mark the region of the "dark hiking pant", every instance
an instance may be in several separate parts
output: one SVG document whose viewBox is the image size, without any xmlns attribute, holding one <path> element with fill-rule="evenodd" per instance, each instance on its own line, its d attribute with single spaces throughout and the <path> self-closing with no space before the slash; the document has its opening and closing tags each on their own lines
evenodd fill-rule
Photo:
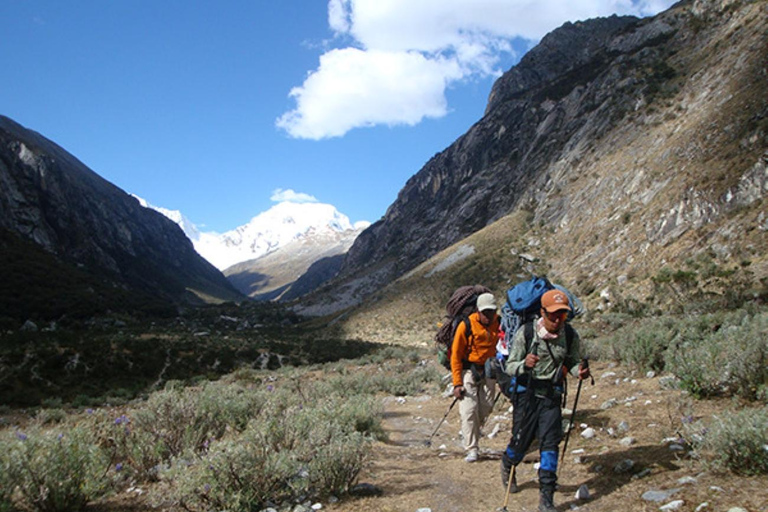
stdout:
<svg viewBox="0 0 768 512">
<path fill-rule="evenodd" d="M 562 420 L 560 402 L 561 395 L 553 392 L 551 397 L 538 397 L 524 392 L 518 394 L 513 413 L 513 426 L 512 435 L 504 456 L 511 464 L 516 466 L 523 458 L 535 438 L 539 440 L 541 460 L 539 472 L 540 488 L 554 491 L 557 479 L 558 447 L 562 439 Z"/>
</svg>

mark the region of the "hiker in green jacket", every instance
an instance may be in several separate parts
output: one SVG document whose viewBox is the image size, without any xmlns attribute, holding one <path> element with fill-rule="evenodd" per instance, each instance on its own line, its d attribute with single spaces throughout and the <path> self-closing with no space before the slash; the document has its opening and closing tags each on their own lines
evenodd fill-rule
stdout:
<svg viewBox="0 0 768 512">
<path fill-rule="evenodd" d="M 581 368 L 580 339 L 574 328 L 566 323 L 568 313 L 571 309 L 567 295 L 558 289 L 545 292 L 541 299 L 541 318 L 515 332 L 505 371 L 514 378 L 515 388 L 512 437 L 502 457 L 501 466 L 502 480 L 506 490 L 511 472 L 523 458 L 534 438 L 539 440 L 541 458 L 539 471 L 540 497 L 539 512 L 555 512 L 553 497 L 557 481 L 558 447 L 563 435 L 561 411 L 561 401 L 563 390 L 563 376 L 567 372 L 580 379 L 589 378 L 589 367 Z M 513 473 L 510 492 L 518 492 Z"/>
</svg>

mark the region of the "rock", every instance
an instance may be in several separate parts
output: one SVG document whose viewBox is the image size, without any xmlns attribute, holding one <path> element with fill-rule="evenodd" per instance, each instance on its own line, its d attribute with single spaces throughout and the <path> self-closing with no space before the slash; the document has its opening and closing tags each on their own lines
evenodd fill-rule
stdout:
<svg viewBox="0 0 768 512">
<path fill-rule="evenodd" d="M 618 403 L 616 399 L 612 398 L 602 403 L 600 407 L 601 410 L 605 410 L 609 409 L 613 407 Z"/>
<path fill-rule="evenodd" d="M 655 373 L 654 371 L 648 371 L 646 374 L 646 378 L 650 379 L 654 378 L 656 374 Z"/>
<path fill-rule="evenodd" d="M 636 442 L 635 438 L 631 437 L 625 437 L 619 441 L 619 444 L 626 447 L 632 446 Z"/>
<path fill-rule="evenodd" d="M 728 510 L 728 512 L 748 512 L 747 510 L 741 507 L 733 507 Z"/>
<path fill-rule="evenodd" d="M 501 426 L 500 423 L 497 423 L 494 427 L 492 431 L 487 437 L 491 439 L 495 438 L 498 434 L 500 430 Z"/>
<path fill-rule="evenodd" d="M 678 510 L 684 504 L 684 500 L 675 500 L 661 507 L 660 506 L 660 510 L 665 511 Z"/>
<path fill-rule="evenodd" d="M 36 324 L 30 320 L 26 320 L 25 322 L 20 329 L 20 331 L 25 332 L 37 332 L 38 328 L 37 324 Z"/>
<path fill-rule="evenodd" d="M 382 490 L 378 487 L 372 484 L 366 483 L 362 483 L 354 486 L 350 489 L 349 493 L 354 496 L 366 497 L 375 496 L 379 496 L 382 494 Z"/>
<path fill-rule="evenodd" d="M 617 427 L 617 428 L 619 432 L 628 432 L 629 430 L 629 424 L 625 421 L 621 421 Z"/>
<path fill-rule="evenodd" d="M 677 480 L 677 483 L 681 485 L 696 484 L 698 480 L 694 477 L 690 476 L 686 476 Z"/>
<path fill-rule="evenodd" d="M 431 512 L 431 509 L 429 508 L 420 508 L 415 512 Z"/>
<path fill-rule="evenodd" d="M 655 502 L 659 503 L 667 500 L 673 495 L 680 491 L 679 487 L 674 489 L 662 490 L 655 490 L 647 491 L 641 496 L 643 500 Z"/>
<path fill-rule="evenodd" d="M 590 428 L 585 429 L 581 434 L 581 438 L 582 437 L 586 439 L 591 439 L 595 437 L 596 433 L 594 429 L 590 427 Z"/>
<path fill-rule="evenodd" d="M 586 451 L 582 448 L 573 450 L 572 451 L 571 453 L 575 455 L 582 454 L 586 453 L 584 452 Z"/>
<path fill-rule="evenodd" d="M 611 371 L 610 371 L 602 374 L 600 378 L 603 379 L 611 378 L 616 376 L 616 373 Z"/>
<path fill-rule="evenodd" d="M 316 503 L 311 506 L 311 509 L 316 511 L 318 510 L 322 510 L 323 506 L 321 503 Z"/>
<path fill-rule="evenodd" d="M 681 451 L 685 451 L 685 448 L 681 445 L 676 443 L 672 443 L 668 447 L 670 451 L 674 451 L 677 452 Z"/>
<path fill-rule="evenodd" d="M 617 474 L 627 473 L 634 467 L 635 463 L 632 459 L 625 459 L 624 460 L 615 465 L 613 471 Z"/>
<path fill-rule="evenodd" d="M 637 480 L 645 477 L 651 474 L 652 470 L 650 468 L 646 468 L 636 474 L 632 475 L 632 480 Z"/>
<path fill-rule="evenodd" d="M 695 512 L 700 512 L 704 509 L 710 506 L 708 502 L 704 502 L 702 503 L 696 507 Z"/>
<path fill-rule="evenodd" d="M 577 500 L 586 500 L 591 498 L 590 493 L 588 488 L 586 484 L 581 484 L 583 485 L 580 485 L 575 494 L 574 498 Z"/>
</svg>

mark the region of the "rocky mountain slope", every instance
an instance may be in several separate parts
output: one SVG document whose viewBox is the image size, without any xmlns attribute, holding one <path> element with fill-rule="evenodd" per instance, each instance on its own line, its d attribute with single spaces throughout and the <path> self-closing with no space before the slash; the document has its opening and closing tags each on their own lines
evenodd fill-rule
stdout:
<svg viewBox="0 0 768 512">
<path fill-rule="evenodd" d="M 171 301 L 235 300 L 243 297 L 226 281 L 222 274 L 196 253 L 189 241 L 175 224 L 157 212 L 142 207 L 137 200 L 103 179 L 66 151 L 42 136 L 19 125 L 6 117 L 0 117 L 0 227 L 3 231 L 6 248 L 23 246 L 19 240 L 32 242 L 52 257 L 46 263 L 48 275 L 37 284 L 43 288 L 58 286 L 62 280 L 56 268 L 66 267 L 116 290 L 129 290 Z M 22 276 L 17 275 L 13 277 L 20 279 L 16 291 L 24 287 Z M 22 263 L 17 269 L 22 275 L 26 270 Z"/>
<path fill-rule="evenodd" d="M 339 231 L 331 229 L 312 229 L 258 258 L 236 264 L 224 270 L 224 274 L 235 287 L 244 294 L 258 300 L 290 300 L 311 291 L 338 274 L 344 255 L 362 230 L 358 229 L 346 229 Z"/>
<path fill-rule="evenodd" d="M 435 156 L 407 182 L 383 219 L 361 234 L 351 248 L 336 283 L 302 302 L 297 309 L 312 314 L 327 314 L 356 304 L 453 244 L 511 214 L 520 215 L 527 221 L 498 242 L 506 246 L 501 264 L 512 268 L 522 252 L 543 263 L 537 270 L 555 272 L 594 307 L 605 289 L 646 300 L 662 268 L 682 279 L 697 265 L 749 269 L 743 287 L 764 287 L 768 271 L 766 236 L 768 230 L 766 162 L 768 158 L 768 101 L 765 63 L 768 59 L 768 5 L 765 1 L 687 0 L 650 19 L 616 17 L 566 24 L 548 35 L 494 85 L 484 117 L 453 144 Z M 700 288 L 708 286 L 702 273 Z"/>
<path fill-rule="evenodd" d="M 240 292 L 257 300 L 291 300 L 312 291 L 338 274 L 344 255 L 357 237 L 371 223 L 360 221 L 352 224 L 348 217 L 329 204 L 284 201 L 252 218 L 248 223 L 222 234 L 200 231 L 182 212 L 152 205 L 142 198 L 135 196 L 143 206 L 154 209 L 179 225 L 190 240 L 198 253 L 222 271 L 229 280 Z"/>
</svg>

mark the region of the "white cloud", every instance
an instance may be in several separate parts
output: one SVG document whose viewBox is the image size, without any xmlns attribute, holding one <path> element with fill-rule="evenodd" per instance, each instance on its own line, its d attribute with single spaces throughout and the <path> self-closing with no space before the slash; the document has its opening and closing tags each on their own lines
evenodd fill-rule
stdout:
<svg viewBox="0 0 768 512">
<path fill-rule="evenodd" d="M 318 202 L 318 199 L 311 195 L 303 193 L 298 193 L 291 189 L 275 189 L 270 199 L 271 201 L 276 202 L 310 203 Z"/>
<path fill-rule="evenodd" d="M 277 125 L 296 137 L 318 139 L 343 135 L 350 129 L 378 124 L 393 125 L 401 124 L 414 125 L 426 117 L 441 117 L 448 111 L 444 92 L 447 82 L 463 75 L 455 61 L 443 59 L 429 59 L 417 52 L 391 52 L 374 50 L 366 51 L 352 48 L 329 51 L 321 57 L 319 69 L 309 75 L 302 87 L 294 88 L 290 94 L 296 99 L 297 108 L 278 119 Z"/>
<path fill-rule="evenodd" d="M 413 125 L 428 117 L 441 117 L 447 114 L 446 88 L 457 81 L 500 75 L 498 65 L 501 55 L 512 53 L 511 41 L 518 37 L 533 43 L 563 23 L 614 14 L 653 15 L 672 5 L 672 0 L 328 0 L 328 24 L 340 40 L 353 40 L 351 47 L 333 49 L 321 56 L 318 69 L 309 73 L 304 83 L 289 92 L 297 107 L 279 118 L 275 124 L 293 137 L 315 139 L 342 136 L 351 129 L 376 125 Z"/>
</svg>

